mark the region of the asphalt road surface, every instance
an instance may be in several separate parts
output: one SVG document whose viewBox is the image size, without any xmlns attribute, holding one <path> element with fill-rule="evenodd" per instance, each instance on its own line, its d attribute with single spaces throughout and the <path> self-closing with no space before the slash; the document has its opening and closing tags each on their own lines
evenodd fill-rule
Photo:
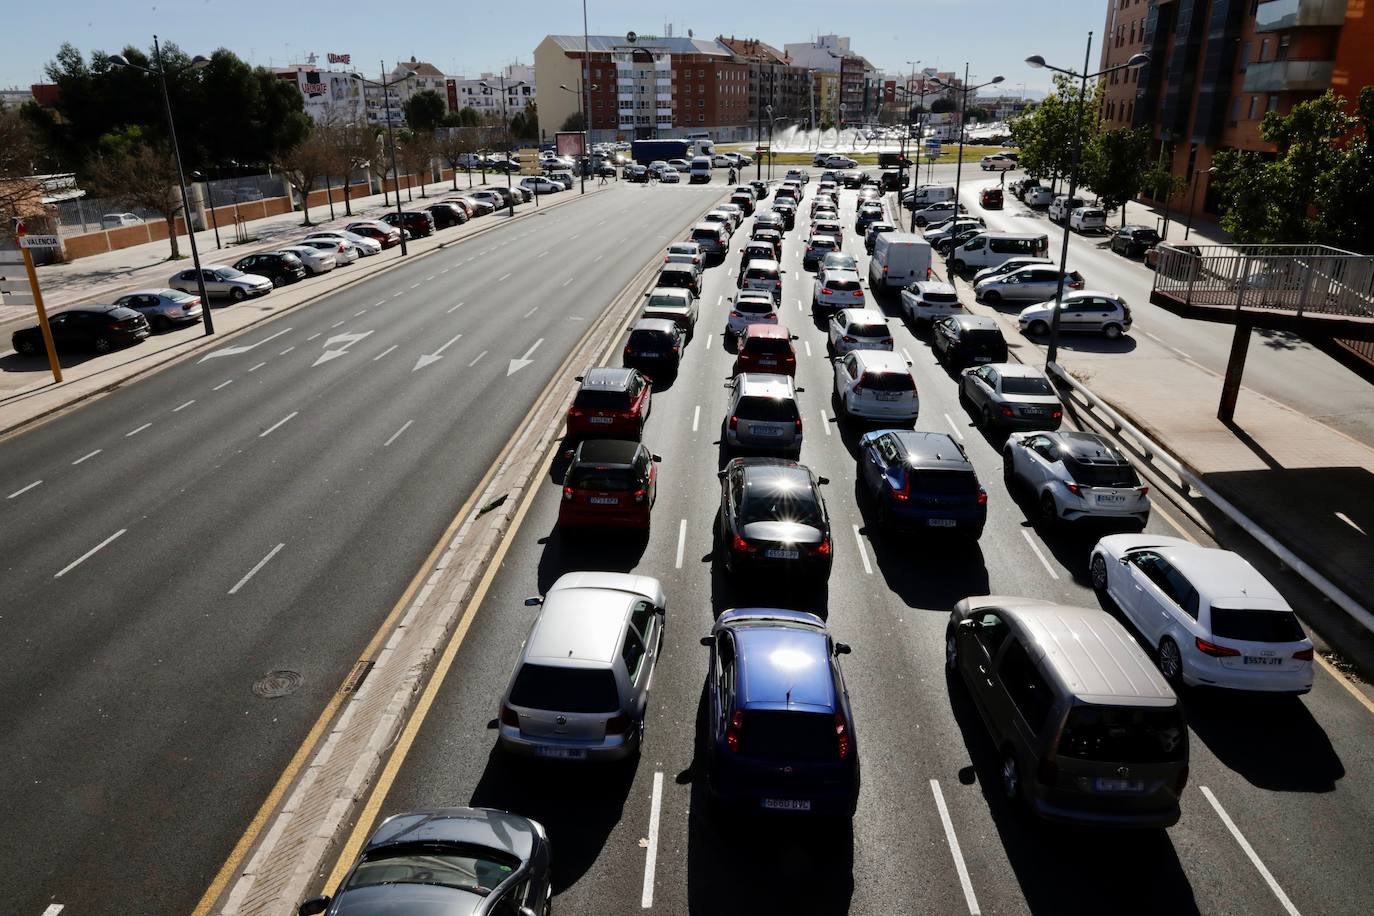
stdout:
<svg viewBox="0 0 1374 916">
<path fill-rule="evenodd" d="M 590 536 L 564 538 L 556 528 L 561 466 L 555 462 L 538 490 L 396 780 L 380 787 L 382 816 L 422 806 L 472 804 L 505 808 L 543 821 L 553 841 L 557 913 L 631 914 L 648 909 L 668 913 L 1135 913 L 1354 914 L 1367 912 L 1374 892 L 1374 838 L 1367 829 L 1374 806 L 1370 713 L 1324 671 L 1310 696 L 1297 700 L 1188 696 L 1192 770 L 1179 825 L 1166 831 L 1100 832 L 1050 827 L 1026 820 L 1001 801 L 995 751 L 963 692 L 944 678 L 941 641 L 949 607 L 964 595 L 1001 592 L 1096 607 L 1085 567 L 1092 536 L 1039 531 L 1001 483 L 1000 440 L 981 434 L 957 402 L 955 381 L 934 360 L 924 342 L 894 320 L 898 349 L 909 353 L 921 397 L 920 429 L 951 432 L 962 441 L 990 494 L 988 528 L 976 549 L 925 549 L 871 530 L 854 494 L 854 431 L 834 422 L 823 332 L 808 317 L 812 280 L 800 267 L 802 228 L 787 234 L 783 305 L 797 344 L 806 431 L 802 460 L 833 481 L 826 489 L 836 553 L 828 590 L 802 595 L 768 581 L 743 590 L 726 582 L 711 559 L 724 389 L 733 359 L 721 336 L 737 253 L 709 271 L 698 329 L 677 379 L 657 392 L 644 440 L 663 458 L 653 529 L 647 543 Z M 694 749 L 707 657 L 698 641 L 723 609 L 750 604 L 801 607 L 826 612 L 836 638 L 854 646 L 844 663 L 856 717 L 865 782 L 852 828 L 784 816 L 723 829 L 708 815 Z M 577 569 L 631 570 L 660 578 L 668 596 L 666 639 L 654 682 L 644 754 L 628 766 L 510 765 L 495 751 L 494 716 L 519 646 L 536 612 L 521 602 Z M 866 260 L 851 232 L 855 193 L 842 192 L 847 249 Z M 1149 531 L 1178 533 L 1156 510 Z"/>
<path fill-rule="evenodd" d="M 340 291 L 0 445 L 0 690 L 0 790 L 7 825 L 0 833 L 0 912 L 37 915 L 57 903 L 69 914 L 173 914 L 191 910 L 306 733 L 450 520 L 576 341 L 645 262 L 725 188 L 718 181 L 708 188 L 619 186 L 481 235 Z M 260 698 L 254 685 L 294 691 L 279 699 Z M 257 683 L 271 672 L 288 672 L 270 685 Z"/>
</svg>

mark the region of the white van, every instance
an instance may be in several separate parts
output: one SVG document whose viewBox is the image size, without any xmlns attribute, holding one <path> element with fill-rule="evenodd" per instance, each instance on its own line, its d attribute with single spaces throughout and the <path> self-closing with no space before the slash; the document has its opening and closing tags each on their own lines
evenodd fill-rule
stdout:
<svg viewBox="0 0 1374 916">
<path fill-rule="evenodd" d="M 877 235 L 869 265 L 869 286 L 876 294 L 883 289 L 905 287 L 912 283 L 929 279 L 932 260 L 932 246 L 920 237 L 911 233 L 891 232 Z"/>
<path fill-rule="evenodd" d="M 910 195 L 910 201 L 907 205 L 909 209 L 920 209 L 931 204 L 952 201 L 955 197 L 955 190 L 953 186 L 930 185 L 924 185 L 916 188 Z M 905 194 L 903 203 L 907 203 Z"/>
<path fill-rule="evenodd" d="M 697 156 L 691 162 L 689 179 L 689 183 L 710 183 L 712 176 L 712 158 L 705 156 Z"/>
<path fill-rule="evenodd" d="M 951 271 L 959 273 L 967 269 L 978 270 L 996 266 L 1013 257 L 1025 257 L 1044 258 L 1048 251 L 1048 237 L 1042 234 L 1021 234 L 984 232 L 967 240 L 958 248 L 949 252 L 948 263 Z"/>
</svg>

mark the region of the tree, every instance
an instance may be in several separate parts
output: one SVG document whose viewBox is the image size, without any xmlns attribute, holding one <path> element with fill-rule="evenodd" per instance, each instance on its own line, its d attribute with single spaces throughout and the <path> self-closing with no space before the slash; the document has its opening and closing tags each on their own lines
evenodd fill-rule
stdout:
<svg viewBox="0 0 1374 916">
<path fill-rule="evenodd" d="M 398 152 L 402 167 L 408 175 L 419 176 L 419 185 L 422 198 L 426 197 L 426 186 L 432 178 L 432 164 L 436 151 L 435 139 L 432 133 L 411 131 L 397 138 Z M 413 194 L 409 194 L 407 199 L 413 199 Z"/>
<path fill-rule="evenodd" d="M 538 140 L 540 133 L 537 108 L 537 103 L 530 101 L 524 106 L 523 117 L 523 130 L 516 135 L 522 139 Z"/>
<path fill-rule="evenodd" d="M 1097 83 L 1080 107 L 1079 100 L 1080 83 L 1067 75 L 1056 75 L 1055 91 L 1039 104 L 1033 113 L 1025 114 L 1011 123 L 1010 130 L 1020 149 L 1019 163 L 1032 178 L 1056 180 L 1069 174 L 1072 168 L 1075 134 L 1082 145 L 1084 163 L 1094 145 L 1099 128 L 1097 114 L 1101 85 Z"/>
<path fill-rule="evenodd" d="M 35 177 L 40 154 L 31 125 L 20 115 L 19 111 L 0 104 L 0 233 L 9 233 L 14 218 L 41 214 L 41 182 Z"/>
<path fill-rule="evenodd" d="M 309 195 L 321 178 L 330 173 L 332 151 L 321 132 L 312 132 L 305 140 L 278 159 L 278 166 L 283 176 L 300 197 L 304 216 L 303 226 L 313 226 L 309 213 Z"/>
<path fill-rule="evenodd" d="M 987 109 L 980 106 L 975 106 L 967 109 L 965 113 L 966 120 L 970 122 L 983 122 L 992 120 L 991 114 Z"/>
<path fill-rule="evenodd" d="M 410 96 L 402 106 L 407 123 L 412 131 L 432 132 L 441 122 L 447 113 L 447 105 L 443 97 L 435 90 L 422 90 Z"/>
<path fill-rule="evenodd" d="M 1141 175 L 1140 187 L 1154 200 L 1163 202 L 1165 214 L 1161 237 L 1167 237 L 1171 200 L 1187 185 L 1182 176 L 1175 175 L 1168 169 L 1166 152 L 1161 148 L 1160 158 Z"/>
<path fill-rule="evenodd" d="M 481 121 L 481 117 L 477 110 L 469 106 L 465 106 L 457 113 L 461 127 L 476 127 L 480 125 Z"/>
<path fill-rule="evenodd" d="M 1325 229 L 1324 238 L 1329 244 L 1369 254 L 1374 246 L 1374 143 L 1374 87 L 1366 86 L 1361 90 L 1357 101 L 1355 117 L 1359 124 L 1360 134 L 1350 139 L 1340 160 L 1320 181 L 1317 204 Z"/>
<path fill-rule="evenodd" d="M 146 142 L 140 142 L 94 160 L 88 171 L 90 181 L 97 195 L 117 200 L 127 206 L 141 208 L 158 214 L 165 220 L 170 244 L 169 260 L 180 258 L 176 217 L 182 210 L 179 179 L 170 149 Z"/>
<path fill-rule="evenodd" d="M 950 98 L 942 96 L 937 98 L 930 104 L 930 111 L 935 114 L 948 113 L 956 111 L 957 107 L 956 103 Z"/>
<path fill-rule="evenodd" d="M 586 120 L 582 112 L 578 111 L 571 114 L 565 118 L 560 129 L 562 131 L 581 131 L 585 130 Z"/>
<path fill-rule="evenodd" d="M 1126 204 L 1135 198 L 1142 188 L 1142 179 L 1148 167 L 1151 137 L 1148 128 L 1132 130 L 1122 128 L 1098 132 L 1084 152 L 1082 168 L 1082 184 L 1096 193 L 1100 205 L 1109 212 L 1120 207 L 1121 211 L 1122 225 L 1126 225 Z"/>
<path fill-rule="evenodd" d="M 343 192 L 346 215 L 352 216 L 350 182 L 354 172 L 369 165 L 376 155 L 377 144 L 375 130 L 364 122 L 327 122 L 315 130 L 321 133 L 331 166 L 330 171 L 344 177 Z"/>
</svg>

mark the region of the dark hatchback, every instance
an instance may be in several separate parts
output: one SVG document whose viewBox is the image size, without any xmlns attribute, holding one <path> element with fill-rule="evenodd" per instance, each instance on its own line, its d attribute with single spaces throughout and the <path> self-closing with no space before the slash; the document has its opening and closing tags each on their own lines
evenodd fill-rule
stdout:
<svg viewBox="0 0 1374 916">
<path fill-rule="evenodd" d="M 93 306 L 69 309 L 47 317 L 56 350 L 92 350 L 98 353 L 106 353 L 118 347 L 140 342 L 150 334 L 150 326 L 146 317 L 133 309 L 120 306 Z M 20 354 L 35 356 L 45 353 L 45 346 L 38 325 L 17 329 L 12 336 L 12 347 Z"/>
<path fill-rule="evenodd" d="M 574 441 L 586 438 L 640 439 L 651 408 L 651 383 L 636 369 L 609 367 L 595 367 L 579 378 L 580 386 L 567 413 L 567 438 Z"/>
<path fill-rule="evenodd" d="M 1147 251 L 1159 243 L 1160 238 L 1156 230 L 1148 227 L 1129 225 L 1120 228 L 1111 236 L 1110 245 L 1112 251 L 1132 258 L 1143 257 Z"/>
<path fill-rule="evenodd" d="M 665 319 L 640 319 L 633 324 L 623 351 L 622 363 L 625 367 L 638 369 L 651 379 L 664 376 L 672 376 L 677 372 L 684 342 L 683 332 L 673 321 Z"/>
<path fill-rule="evenodd" d="M 655 286 L 685 289 L 691 292 L 694 297 L 700 297 L 702 289 L 701 278 L 702 271 L 699 265 L 681 262 L 670 262 L 662 265 Z"/>
<path fill-rule="evenodd" d="M 403 229 L 409 232 L 412 239 L 431 235 L 435 230 L 434 218 L 426 211 L 408 211 L 400 214 L 390 213 L 383 216 L 382 220 L 391 226 Z"/>
<path fill-rule="evenodd" d="M 766 608 L 743 608 L 724 611 L 702 643 L 711 649 L 707 682 L 707 725 L 703 736 L 709 794 L 715 808 L 853 817 L 860 788 L 859 750 L 853 714 L 838 658 L 851 648 L 834 641 L 820 617 L 800 611 Z"/>
<path fill-rule="evenodd" d="M 466 209 L 452 203 L 439 202 L 426 207 L 425 211 L 431 215 L 438 230 L 466 223 L 469 218 Z"/>
<path fill-rule="evenodd" d="M 964 450 L 949 434 L 900 429 L 872 431 L 861 438 L 857 460 L 859 477 L 865 494 L 872 500 L 879 526 L 939 536 L 949 535 L 976 540 L 981 537 L 987 517 L 987 494 Z"/>
<path fill-rule="evenodd" d="M 656 459 L 641 442 L 615 439 L 590 439 L 578 444 L 564 478 L 558 521 L 560 527 L 603 527 L 648 530 L 656 494 Z"/>
<path fill-rule="evenodd" d="M 821 583 L 829 578 L 833 557 L 830 522 L 819 487 L 829 482 L 825 477 L 817 477 L 807 466 L 780 458 L 733 458 L 718 475 L 721 481 L 721 506 L 717 519 L 718 544 L 726 572 L 733 576 L 751 570 L 762 570 Z"/>
<path fill-rule="evenodd" d="M 947 366 L 956 369 L 978 364 L 1006 362 L 1007 358 L 1007 345 L 999 327 L 991 317 L 963 315 L 950 317 L 937 322 L 932 327 L 931 345 L 937 359 Z"/>
<path fill-rule="evenodd" d="M 244 257 L 233 265 L 234 269 L 242 272 L 266 277 L 272 281 L 274 288 L 303 280 L 307 275 L 307 271 L 302 261 L 295 255 L 289 252 L 265 252 Z"/>
<path fill-rule="evenodd" d="M 522 913 L 546 913 L 552 896 L 551 851 L 545 828 L 534 820 L 494 809 L 478 808 L 438 808 L 398 814 L 386 819 L 369 838 L 359 857 L 334 894 L 307 899 L 298 906 L 298 916 L 356 916 L 404 913 L 410 916 L 515 916 Z"/>
</svg>

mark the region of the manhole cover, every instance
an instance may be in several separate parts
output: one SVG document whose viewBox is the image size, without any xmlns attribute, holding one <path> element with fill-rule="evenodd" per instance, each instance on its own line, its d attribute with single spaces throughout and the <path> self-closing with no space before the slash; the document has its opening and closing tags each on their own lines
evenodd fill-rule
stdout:
<svg viewBox="0 0 1374 916">
<path fill-rule="evenodd" d="M 254 683 L 252 690 L 255 695 L 261 698 L 280 698 L 293 692 L 301 686 L 303 678 L 299 672 L 287 670 L 278 670 L 269 673 Z"/>
</svg>

